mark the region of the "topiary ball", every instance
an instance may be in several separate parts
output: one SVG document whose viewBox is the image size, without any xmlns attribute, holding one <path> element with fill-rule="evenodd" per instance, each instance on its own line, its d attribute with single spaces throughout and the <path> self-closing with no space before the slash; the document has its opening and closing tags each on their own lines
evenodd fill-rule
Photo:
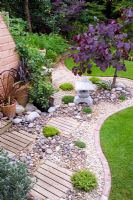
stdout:
<svg viewBox="0 0 133 200">
<path fill-rule="evenodd" d="M 84 107 L 83 110 L 83 112 L 88 114 L 92 113 L 92 109 L 89 107 Z"/>
<path fill-rule="evenodd" d="M 44 136 L 47 137 L 52 137 L 56 135 L 60 134 L 60 131 L 56 128 L 52 126 L 47 126 L 43 128 L 43 132 L 42 130 Z"/>
<path fill-rule="evenodd" d="M 78 148 L 82 148 L 81 149 L 86 147 L 86 144 L 83 142 L 79 140 L 75 142 L 75 146 L 77 146 Z"/>
<path fill-rule="evenodd" d="M 62 101 L 64 104 L 73 103 L 74 99 L 74 96 L 64 96 L 62 99 Z"/>
<path fill-rule="evenodd" d="M 74 86 L 70 83 L 64 83 L 62 84 L 58 87 L 64 91 L 70 91 L 74 89 Z"/>
<path fill-rule="evenodd" d="M 85 170 L 80 170 L 72 175 L 71 179 L 73 186 L 77 189 L 78 189 L 82 191 L 88 192 L 93 189 L 97 186 L 97 181 L 95 175 L 88 170 L 84 169 Z"/>
</svg>

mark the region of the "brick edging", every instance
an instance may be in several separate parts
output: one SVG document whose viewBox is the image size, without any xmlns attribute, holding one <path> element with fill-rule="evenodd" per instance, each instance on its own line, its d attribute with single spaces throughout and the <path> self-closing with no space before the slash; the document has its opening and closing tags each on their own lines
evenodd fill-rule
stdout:
<svg viewBox="0 0 133 200">
<path fill-rule="evenodd" d="M 110 113 L 106 116 L 105 116 L 101 119 L 97 125 L 97 128 L 96 126 L 94 135 L 95 139 L 95 146 L 98 156 L 100 159 L 103 167 L 104 173 L 104 186 L 100 200 L 108 200 L 109 198 L 111 187 L 111 174 L 109 165 L 107 160 L 102 150 L 100 140 L 100 130 L 106 119 L 107 119 L 114 114 L 122 110 L 132 106 L 132 104 L 130 105 L 126 105 L 113 112 Z"/>
</svg>

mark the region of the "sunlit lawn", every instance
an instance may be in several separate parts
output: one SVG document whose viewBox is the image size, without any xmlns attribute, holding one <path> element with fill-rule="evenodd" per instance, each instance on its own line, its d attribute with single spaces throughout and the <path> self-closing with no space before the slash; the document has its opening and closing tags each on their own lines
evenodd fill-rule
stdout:
<svg viewBox="0 0 133 200">
<path fill-rule="evenodd" d="M 133 61 L 125 61 L 127 69 L 127 71 L 126 72 L 122 71 L 121 70 L 118 74 L 119 77 L 130 78 L 128 79 L 133 79 Z M 114 69 L 110 67 L 107 71 L 103 72 L 97 67 L 95 66 L 93 66 L 92 71 L 93 72 L 89 75 L 94 76 L 113 76 L 114 72 Z M 71 58 L 67 58 L 65 61 L 65 65 L 66 65 L 68 69 L 72 70 L 72 69 L 75 65 L 75 64 Z"/>
<path fill-rule="evenodd" d="M 111 169 L 112 181 L 112 187 L 110 196 L 109 200 L 132 200 L 133 198 L 133 107 L 129 108 L 115 114 L 106 120 L 101 129 L 101 144 L 106 157 L 109 163 L 110 169 Z"/>
</svg>

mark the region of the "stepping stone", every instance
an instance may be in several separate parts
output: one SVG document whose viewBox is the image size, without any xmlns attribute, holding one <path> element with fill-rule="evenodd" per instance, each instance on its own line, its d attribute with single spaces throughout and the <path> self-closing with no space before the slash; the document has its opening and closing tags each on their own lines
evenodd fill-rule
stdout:
<svg viewBox="0 0 133 200">
<path fill-rule="evenodd" d="M 14 154 L 17 154 L 28 146 L 35 140 L 35 136 L 30 134 L 29 133 L 22 130 L 19 130 L 19 132 L 17 131 L 8 132 L 8 131 L 0 135 L 0 147 Z"/>
<path fill-rule="evenodd" d="M 78 124 L 77 120 L 74 119 L 69 117 L 58 117 L 54 118 L 51 118 L 47 125 L 53 126 L 57 128 L 62 132 L 67 135 L 70 134 L 71 134 L 76 130 L 79 125 L 79 122 Z"/>
<path fill-rule="evenodd" d="M 36 174 L 34 174 L 37 179 L 37 181 L 32 190 L 31 189 L 31 193 L 32 195 L 37 197 L 37 196 L 42 199 L 48 198 L 50 200 L 60 200 L 62 197 L 63 199 L 66 197 L 67 193 L 71 188 L 72 190 L 72 186 L 70 178 L 72 174 L 72 172 L 53 163 L 49 161 L 46 161 L 45 164 L 41 165 L 35 173 Z"/>
<path fill-rule="evenodd" d="M 5 120 L 7 121 L 3 120 L 0 120 L 0 136 L 2 134 L 10 128 L 11 124 L 12 124 L 10 120 Z"/>
</svg>

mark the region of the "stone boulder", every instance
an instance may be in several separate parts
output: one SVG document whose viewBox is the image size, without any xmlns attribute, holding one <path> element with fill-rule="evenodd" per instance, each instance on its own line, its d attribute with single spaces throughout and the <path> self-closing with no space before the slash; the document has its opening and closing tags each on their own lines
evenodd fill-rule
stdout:
<svg viewBox="0 0 133 200">
<path fill-rule="evenodd" d="M 28 122 L 33 122 L 35 119 L 40 117 L 40 116 L 37 112 L 33 111 L 35 112 L 32 112 L 29 114 L 25 116 L 25 120 Z"/>
</svg>

